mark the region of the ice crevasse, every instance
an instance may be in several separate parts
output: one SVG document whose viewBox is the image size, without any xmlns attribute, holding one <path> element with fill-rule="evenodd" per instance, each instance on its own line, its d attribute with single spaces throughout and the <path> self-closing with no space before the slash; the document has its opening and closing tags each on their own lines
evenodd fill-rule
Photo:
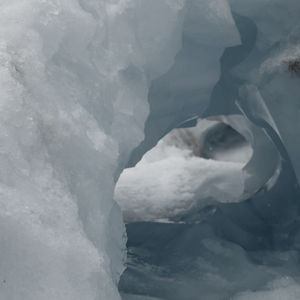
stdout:
<svg viewBox="0 0 300 300">
<path fill-rule="evenodd" d="M 0 299 L 15 300 L 49 299 L 74 300 L 121 300 L 117 287 L 120 276 L 124 270 L 126 234 L 121 211 L 117 203 L 113 200 L 115 184 L 124 168 L 135 165 L 163 136 L 184 122 L 196 117 L 243 115 L 259 132 L 245 127 L 246 131 L 268 146 L 262 148 L 253 142 L 254 153 L 245 171 L 248 176 L 245 185 L 250 196 L 256 193 L 281 170 L 288 170 L 288 175 L 274 184 L 284 190 L 288 182 L 297 190 L 300 177 L 299 136 L 299 80 L 295 63 L 299 59 L 300 25 L 299 18 L 300 2 L 296 0 L 254 0 L 73 0 L 3 0 L 0 4 L 0 165 Z M 278 225 L 281 229 L 297 220 L 297 216 L 282 213 L 285 219 Z M 280 282 L 277 287 L 285 286 L 296 295 L 300 292 L 292 279 L 287 284 Z M 255 299 L 251 291 L 241 291 L 233 300 Z M 270 299 L 266 292 L 260 291 L 262 299 Z M 246 200 L 248 194 L 241 191 L 242 200 Z"/>
</svg>

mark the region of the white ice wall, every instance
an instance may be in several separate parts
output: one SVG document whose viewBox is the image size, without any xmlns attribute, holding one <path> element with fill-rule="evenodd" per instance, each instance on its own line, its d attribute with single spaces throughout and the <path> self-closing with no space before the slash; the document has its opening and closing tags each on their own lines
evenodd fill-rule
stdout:
<svg viewBox="0 0 300 300">
<path fill-rule="evenodd" d="M 120 299 L 116 285 L 123 268 L 125 241 L 124 226 L 119 208 L 113 200 L 114 176 L 118 176 L 130 152 L 143 138 L 143 126 L 148 113 L 147 93 L 150 80 L 164 73 L 172 64 L 174 55 L 180 49 L 184 1 L 117 1 L 19 0 L 9 1 L 3 0 L 0 5 L 0 102 L 0 225 L 0 298 L 8 300 L 45 299 L 79 300 L 92 299 Z"/>
</svg>

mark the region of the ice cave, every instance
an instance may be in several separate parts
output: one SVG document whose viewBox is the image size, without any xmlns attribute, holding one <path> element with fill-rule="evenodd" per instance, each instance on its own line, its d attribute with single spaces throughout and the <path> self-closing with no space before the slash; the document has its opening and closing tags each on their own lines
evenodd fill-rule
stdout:
<svg viewBox="0 0 300 300">
<path fill-rule="evenodd" d="M 0 300 L 300 300 L 300 0 L 2 0 L 0 4 L 0 227 Z"/>
</svg>

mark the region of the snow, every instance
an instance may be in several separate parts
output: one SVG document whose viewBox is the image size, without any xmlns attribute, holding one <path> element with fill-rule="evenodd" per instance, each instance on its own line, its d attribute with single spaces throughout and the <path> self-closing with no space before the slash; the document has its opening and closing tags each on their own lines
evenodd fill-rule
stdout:
<svg viewBox="0 0 300 300">
<path fill-rule="evenodd" d="M 229 156 L 234 156 L 238 151 L 235 149 L 222 156 L 220 153 L 221 160 L 210 159 L 206 159 L 202 157 L 195 156 L 193 152 L 201 152 L 201 146 L 196 144 L 200 142 L 201 137 L 207 129 L 218 122 L 217 121 L 199 121 L 197 128 L 185 129 L 177 129 L 170 133 L 158 142 L 157 146 L 152 149 L 144 155 L 142 159 L 135 167 L 124 170 L 116 185 L 114 198 L 119 204 L 122 210 L 125 221 L 147 221 L 159 219 L 166 219 L 186 210 L 197 200 L 202 200 L 206 203 L 205 198 L 214 198 L 221 202 L 235 202 L 241 197 L 244 191 L 245 179 L 243 168 L 249 160 L 251 156 L 246 158 L 244 163 L 232 161 L 226 161 Z M 241 149 L 239 149 L 242 154 L 245 147 L 252 148 L 243 144 Z M 223 154 L 222 149 L 218 151 Z M 240 156 L 235 158 L 239 160 Z"/>
</svg>

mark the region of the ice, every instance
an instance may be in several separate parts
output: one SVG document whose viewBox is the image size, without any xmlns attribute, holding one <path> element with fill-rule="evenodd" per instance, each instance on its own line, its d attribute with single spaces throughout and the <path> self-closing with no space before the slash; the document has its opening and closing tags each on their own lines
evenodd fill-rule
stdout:
<svg viewBox="0 0 300 300">
<path fill-rule="evenodd" d="M 297 0 L 81 0 L 2 0 L 0 6 L 0 195 L 0 267 L 0 299 L 11 300 L 53 299 L 74 300 L 121 300 L 117 285 L 125 268 L 126 250 L 126 234 L 120 206 L 113 200 L 116 181 L 120 188 L 115 194 L 130 220 L 154 220 L 161 218 L 170 223 L 148 222 L 127 224 L 129 244 L 136 238 L 133 253 L 141 254 L 141 259 L 124 273 L 121 286 L 124 299 L 194 299 L 201 293 L 208 299 L 230 298 L 241 300 L 256 298 L 264 299 L 279 297 L 294 299 L 298 295 L 299 203 L 300 158 L 299 153 L 299 72 L 295 64 L 299 58 L 299 18 L 300 4 Z M 191 155 L 193 148 L 173 146 L 160 139 L 189 120 L 217 118 L 243 135 L 253 150 L 252 156 L 238 152 L 216 151 L 211 160 Z M 124 168 L 137 165 L 136 169 L 124 170 L 137 182 L 133 184 L 118 179 Z M 142 274 L 135 288 L 130 277 L 132 271 Z M 171 276 L 165 276 L 160 250 L 165 249 L 164 259 Z M 158 149 L 142 159 L 159 141 Z M 165 178 L 165 186 L 159 185 L 158 176 Z M 196 257 L 189 257 L 189 251 L 195 249 Z M 153 169 L 152 175 L 146 171 L 146 166 Z M 162 292 L 155 295 L 153 286 Z M 162 293 L 170 288 L 172 295 Z M 150 263 L 142 257 L 154 258 Z M 131 184 L 133 196 L 128 188 Z"/>
<path fill-rule="evenodd" d="M 222 0 L 207 1 L 187 1 L 187 16 L 183 24 L 182 41 L 182 47 L 175 57 L 174 63 L 168 71 L 157 79 L 152 82 L 149 91 L 148 99 L 150 107 L 150 114 L 145 124 L 145 138 L 141 144 L 133 151 L 127 164 L 128 168 L 134 166 L 143 157 L 141 156 L 157 144 L 158 140 L 183 122 L 193 117 L 202 115 L 208 105 L 211 92 L 218 81 L 221 73 L 219 61 L 225 47 L 232 47 L 241 44 L 239 32 L 234 25 L 234 21 L 227 2 Z"/>
<path fill-rule="evenodd" d="M 135 222 L 127 224 L 129 257 L 128 266 L 120 282 L 120 289 L 126 298 L 146 296 L 167 299 L 200 299 L 229 299 L 239 300 L 256 299 L 299 299 L 299 277 L 297 252 L 299 248 L 299 169 L 298 120 L 299 110 L 298 99 L 299 72 L 297 64 L 299 59 L 299 15 L 300 6 L 298 1 L 240 1 L 230 0 L 229 3 L 236 26 L 240 34 L 242 45 L 228 46 L 219 58 L 220 63 L 219 76 L 213 76 L 214 64 L 210 59 L 215 51 L 206 49 L 211 55 L 205 57 L 199 45 L 192 43 L 200 33 L 206 46 L 213 46 L 212 40 L 207 43 L 205 29 L 194 29 L 183 33 L 183 47 L 175 58 L 175 62 L 168 72 L 152 83 L 149 93 L 150 113 L 145 125 L 145 139 L 132 153 L 128 166 L 132 167 L 141 159 L 142 155 L 171 130 L 196 116 L 203 118 L 217 117 L 241 133 L 253 148 L 253 156 L 243 169 L 243 192 L 234 203 L 219 203 L 213 200 L 223 201 L 220 196 L 213 195 L 195 196 L 194 204 L 183 207 L 175 217 L 172 208 L 179 208 L 175 194 L 171 197 L 174 201 L 166 201 L 170 195 L 159 189 L 160 179 L 165 178 L 166 164 L 159 173 L 153 166 L 168 159 L 169 153 L 158 151 L 166 141 L 167 136 L 138 163 L 136 169 L 125 170 L 123 175 L 129 174 L 138 185 L 132 185 L 121 178 L 118 184 L 123 185 L 121 206 L 126 221 L 151 220 L 156 222 Z M 231 254 L 240 264 L 232 276 L 233 267 L 227 255 L 228 266 L 222 271 L 221 257 L 228 252 L 226 247 L 214 247 L 219 238 L 241 248 L 241 253 L 236 247 Z M 169 182 L 162 179 L 164 189 L 169 185 L 168 191 L 180 191 L 180 181 L 175 179 Z M 184 28 L 188 30 L 195 20 L 196 6 L 187 13 Z M 223 196 L 231 174 L 228 167 L 228 175 L 223 177 Z M 218 267 L 207 261 L 205 251 L 216 256 L 211 260 L 218 263 Z M 146 169 L 146 158 L 152 151 L 151 171 Z M 205 70 L 203 78 L 200 68 L 195 71 L 198 65 L 206 66 L 207 61 L 211 71 Z M 197 248 L 199 241 L 205 239 L 206 233 L 206 250 Z M 205 61 L 196 60 L 191 49 L 195 49 Z M 148 192 L 146 201 L 144 191 L 147 187 L 145 181 L 150 183 L 152 194 Z M 237 114 L 243 114 L 248 119 L 246 123 L 238 118 L 231 118 Z M 183 147 L 181 157 L 186 150 L 194 153 L 195 144 L 190 147 Z M 198 89 L 193 89 L 194 79 L 199 80 Z M 174 144 L 180 149 L 180 134 Z M 198 259 L 201 271 L 197 270 L 195 260 Z M 212 85 L 208 82 L 214 78 L 219 78 Z M 226 151 L 221 151 L 220 157 L 226 157 Z M 213 189 L 214 180 L 207 185 Z M 236 187 L 242 182 L 235 179 Z M 171 171 L 168 180 L 176 173 Z M 135 192 L 126 197 L 132 188 Z M 146 209 L 140 202 L 148 203 Z M 193 102 L 195 98 L 199 99 L 197 105 Z M 205 191 L 205 186 L 201 186 L 200 191 Z M 177 192 L 183 200 L 182 192 Z M 155 219 L 154 214 L 163 219 Z M 224 42 L 220 36 L 217 41 Z M 161 208 L 155 213 L 156 206 Z M 118 198 L 118 186 L 115 193 Z"/>
<path fill-rule="evenodd" d="M 149 111 L 147 99 L 149 82 L 166 72 L 171 66 L 175 55 L 181 46 L 181 36 L 185 1 L 172 4 L 162 1 L 101 1 L 33 0 L 25 1 L 1 1 L 0 84 L 1 95 L 0 114 L 0 154 L 1 172 L 0 176 L 1 206 L 0 218 L 1 228 L 1 280 L 0 299 L 102 299 L 121 299 L 117 290 L 117 283 L 124 268 L 126 234 L 120 209 L 113 199 L 114 184 L 133 148 L 137 146 L 143 138 L 144 123 Z"/>
<path fill-rule="evenodd" d="M 211 199 L 224 203 L 242 201 L 253 195 L 262 188 L 271 188 L 277 180 L 281 162 L 278 152 L 269 138 L 262 130 L 249 122 L 242 115 L 233 115 L 226 117 L 216 117 L 212 120 L 201 120 L 195 128 L 187 129 L 177 129 L 171 132 L 158 142 L 157 146 L 147 152 L 135 168 L 125 169 L 116 185 L 114 197 L 121 207 L 125 221 L 148 221 L 158 219 L 167 219 L 181 212 L 190 208 L 196 200 L 198 204 L 206 205 L 214 203 Z M 240 132 L 240 134 L 232 129 L 227 133 L 228 124 Z"/>
<path fill-rule="evenodd" d="M 267 300 L 279 300 L 283 299 L 290 300 L 294 300 L 299 299 L 300 295 L 300 287 L 292 278 L 288 277 L 282 277 L 284 278 L 279 278 L 272 282 L 267 285 L 266 288 L 267 290 L 262 291 L 254 292 L 249 291 L 241 293 L 234 297 L 233 300 L 250 300 L 254 299 Z"/>
<path fill-rule="evenodd" d="M 125 221 L 147 221 L 151 220 L 169 218 L 189 208 L 196 199 L 205 199 L 211 197 L 223 202 L 236 201 L 243 194 L 244 186 L 243 163 L 214 161 L 191 155 L 191 150 L 178 148 L 173 145 L 168 145 L 164 139 L 159 142 L 157 146 L 147 153 L 135 168 L 125 169 L 116 186 L 114 199 L 121 205 Z"/>
<path fill-rule="evenodd" d="M 277 299 L 295 299 L 299 294 L 299 284 L 292 278 L 300 276 L 297 262 L 299 255 L 297 251 L 281 252 L 267 252 L 261 253 L 248 251 L 237 245 L 216 237 L 211 228 L 212 222 L 185 224 L 181 223 L 171 224 L 144 222 L 127 224 L 128 239 L 128 266 L 120 282 L 120 288 L 125 295 L 124 299 L 135 300 L 138 295 L 145 295 L 149 297 L 178 300 L 183 299 L 210 299 L 219 300 L 224 299 L 240 300 L 257 299 L 269 300 L 273 296 Z M 129 295 L 135 295 L 132 299 Z"/>
</svg>

